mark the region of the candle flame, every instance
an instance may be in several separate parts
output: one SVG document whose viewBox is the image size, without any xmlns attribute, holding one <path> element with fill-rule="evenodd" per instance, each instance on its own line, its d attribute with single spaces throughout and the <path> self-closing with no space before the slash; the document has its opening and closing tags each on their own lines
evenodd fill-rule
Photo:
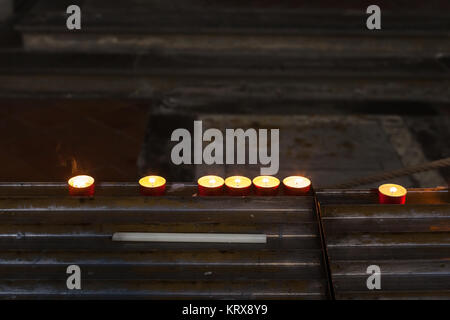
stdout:
<svg viewBox="0 0 450 320">
<path fill-rule="evenodd" d="M 251 186 L 251 180 L 246 177 L 240 176 L 231 176 L 227 178 L 226 177 L 225 182 L 226 186 L 230 188 L 246 188 Z"/>
<path fill-rule="evenodd" d="M 280 182 L 276 177 L 270 176 L 258 176 L 253 179 L 253 183 L 254 183 L 256 187 L 267 188 L 276 188 L 279 186 Z"/>
<path fill-rule="evenodd" d="M 391 184 L 387 183 L 389 184 L 384 184 L 379 186 L 378 191 L 380 195 L 383 195 L 389 197 L 396 198 L 401 197 L 405 197 L 407 193 L 407 191 L 403 186 L 395 184 Z"/>
<path fill-rule="evenodd" d="M 93 183 L 93 179 L 92 178 L 88 176 L 83 175 L 81 176 L 77 176 L 73 178 L 72 178 L 70 182 L 73 187 L 78 188 L 84 188 L 89 186 Z"/>
<path fill-rule="evenodd" d="M 156 188 L 164 186 L 166 184 L 166 180 L 163 177 L 159 176 L 144 176 L 146 177 L 142 177 L 139 181 L 140 186 L 147 188 Z"/>
<path fill-rule="evenodd" d="M 224 179 L 221 178 L 221 177 L 213 175 L 209 175 L 205 176 L 202 176 L 202 177 L 198 179 L 198 185 L 207 188 L 221 188 L 224 184 Z"/>
</svg>

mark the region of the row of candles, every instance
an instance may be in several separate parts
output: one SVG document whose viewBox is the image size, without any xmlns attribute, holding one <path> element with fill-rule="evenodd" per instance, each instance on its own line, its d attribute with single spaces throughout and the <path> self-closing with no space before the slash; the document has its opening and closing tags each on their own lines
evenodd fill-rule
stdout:
<svg viewBox="0 0 450 320">
<path fill-rule="evenodd" d="M 221 177 L 212 175 L 207 175 L 198 179 L 198 196 L 217 196 L 226 194 L 233 196 L 246 196 L 253 193 L 260 196 L 273 196 L 279 194 L 280 180 L 272 176 L 260 176 L 256 177 L 252 180 L 243 176 L 232 176 L 225 179 Z M 383 184 L 378 188 L 379 202 L 383 204 L 405 204 L 407 190 L 402 186 L 394 184 Z M 71 178 L 68 182 L 70 195 L 75 196 L 93 196 L 95 191 L 95 181 L 93 177 L 85 175 L 81 175 Z M 283 191 L 285 195 L 299 196 L 308 194 L 311 188 L 311 182 L 308 178 L 301 176 L 290 176 L 283 179 Z M 162 177 L 153 175 L 144 177 L 139 180 L 140 191 L 143 196 L 161 196 L 165 194 L 166 186 L 166 179 Z"/>
<path fill-rule="evenodd" d="M 275 195 L 279 192 L 280 180 L 272 176 L 258 176 L 252 180 L 243 176 L 232 176 L 225 179 L 221 177 L 212 175 L 208 175 L 198 179 L 198 195 L 203 196 L 217 196 L 225 194 L 236 196 L 244 196 L 252 194 L 253 192 L 257 195 Z M 144 177 L 139 180 L 140 191 L 142 195 L 149 196 L 160 196 L 165 194 L 166 184 L 166 179 L 160 176 L 153 175 Z M 68 182 L 70 194 L 74 196 L 92 196 L 94 193 L 94 178 L 86 175 L 82 175 L 71 178 Z M 284 193 L 288 195 L 303 195 L 308 193 L 311 187 L 311 181 L 307 178 L 300 176 L 291 176 L 283 179 Z"/>
</svg>

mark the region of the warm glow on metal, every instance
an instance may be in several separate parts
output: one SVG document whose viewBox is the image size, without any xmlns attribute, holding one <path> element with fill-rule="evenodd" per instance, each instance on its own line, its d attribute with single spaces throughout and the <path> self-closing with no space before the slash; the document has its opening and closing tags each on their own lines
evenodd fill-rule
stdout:
<svg viewBox="0 0 450 320">
<path fill-rule="evenodd" d="M 72 177 L 68 182 L 69 185 L 75 188 L 87 188 L 94 184 L 94 180 L 95 181 L 93 177 L 86 175 L 80 175 L 78 176 Z"/>
</svg>

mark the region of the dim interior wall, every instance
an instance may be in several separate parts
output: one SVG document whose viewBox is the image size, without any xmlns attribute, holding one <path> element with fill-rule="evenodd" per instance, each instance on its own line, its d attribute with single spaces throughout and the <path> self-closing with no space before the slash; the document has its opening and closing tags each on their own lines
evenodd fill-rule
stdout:
<svg viewBox="0 0 450 320">
<path fill-rule="evenodd" d="M 0 0 L 0 22 L 3 21 L 4 21 L 10 17 L 12 15 L 13 11 L 13 0 Z"/>
</svg>

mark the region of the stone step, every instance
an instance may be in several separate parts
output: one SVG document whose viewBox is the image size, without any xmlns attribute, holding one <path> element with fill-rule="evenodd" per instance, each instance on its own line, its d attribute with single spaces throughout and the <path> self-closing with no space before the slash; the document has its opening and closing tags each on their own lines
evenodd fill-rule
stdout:
<svg viewBox="0 0 450 320">
<path fill-rule="evenodd" d="M 0 80 L 0 96 L 7 97 L 27 96 L 80 97 L 95 97 L 150 98 L 163 95 L 186 106 L 198 106 L 212 104 L 232 105 L 237 101 L 244 99 L 273 104 L 273 102 L 296 102 L 306 100 L 362 100 L 423 101 L 446 102 L 450 101 L 448 89 L 450 82 L 450 64 L 447 56 L 428 58 L 419 57 L 404 59 L 397 57 L 384 58 L 374 57 L 367 58 L 319 57 L 305 56 L 300 59 L 297 51 L 285 52 L 275 56 L 265 53 L 224 51 L 219 53 L 204 51 L 166 50 L 152 51 L 144 54 L 66 53 L 34 53 L 19 51 L 0 51 Z"/>
<path fill-rule="evenodd" d="M 354 56 L 371 54 L 404 56 L 408 55 L 423 56 L 450 51 L 449 33 L 450 27 L 450 6 L 447 1 L 438 0 L 428 1 L 415 1 L 395 5 L 388 1 L 378 1 L 382 8 L 382 30 L 370 31 L 366 27 L 368 1 L 342 1 L 336 4 L 323 0 L 309 4 L 302 2 L 294 4 L 290 2 L 282 4 L 270 1 L 257 4 L 253 2 L 244 4 L 234 1 L 223 3 L 207 1 L 173 1 L 166 3 L 157 0 L 145 1 L 139 0 L 123 1 L 85 0 L 80 4 L 82 11 L 82 30 L 69 32 L 66 27 L 66 7 L 78 1 L 62 1 L 40 0 L 30 13 L 15 26 L 22 34 L 25 47 L 30 50 L 105 51 L 143 51 L 156 48 L 198 49 L 219 50 L 282 50 L 295 49 L 305 53 L 312 53 L 320 55 L 336 54 Z"/>
</svg>

